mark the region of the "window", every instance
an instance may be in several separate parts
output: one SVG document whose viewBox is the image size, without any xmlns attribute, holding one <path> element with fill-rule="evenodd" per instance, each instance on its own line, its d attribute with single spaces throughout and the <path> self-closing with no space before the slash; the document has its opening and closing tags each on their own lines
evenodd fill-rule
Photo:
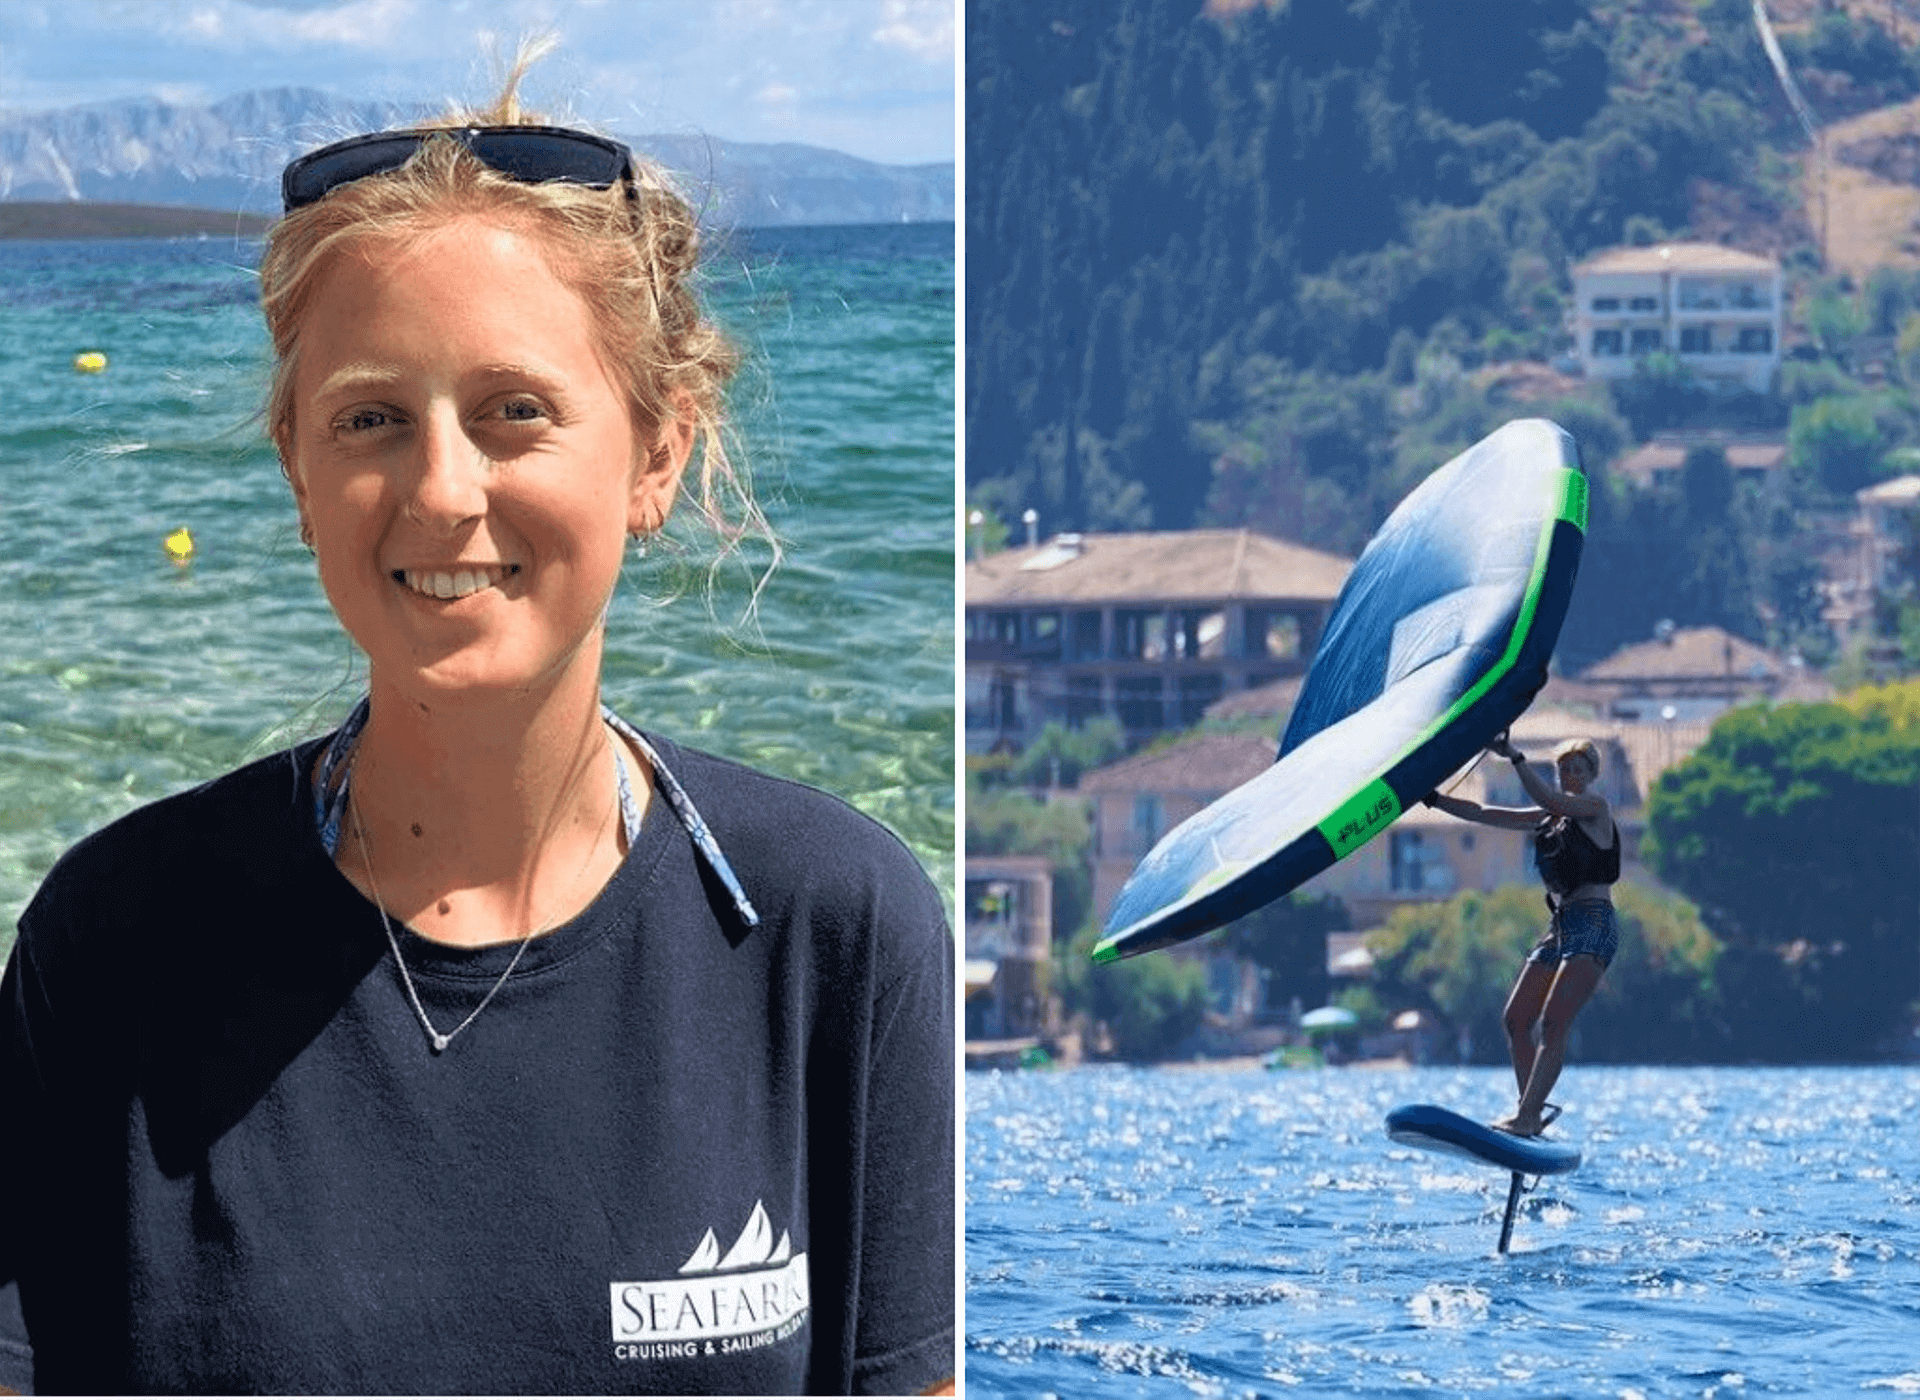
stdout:
<svg viewBox="0 0 1920 1400">
<path fill-rule="evenodd" d="M 991 680 L 988 701 L 988 727 L 1004 731 L 1018 728 L 1020 724 L 1016 690 L 1010 678 L 996 676 Z"/>
<path fill-rule="evenodd" d="M 1762 354 L 1771 353 L 1773 346 L 1771 327 L 1744 327 L 1740 329 L 1735 348 L 1737 353 Z"/>
<path fill-rule="evenodd" d="M 1642 328 L 1631 331 L 1630 348 L 1632 353 L 1636 355 L 1656 353 L 1663 349 L 1664 339 L 1662 330 L 1655 328 Z"/>
<path fill-rule="evenodd" d="M 1166 616 L 1161 610 L 1117 609 L 1114 614 L 1114 654 L 1116 658 L 1156 661 L 1164 659 L 1166 652 Z"/>
<path fill-rule="evenodd" d="M 1424 888 L 1423 878 L 1425 865 L 1423 835 L 1417 831 L 1397 831 L 1391 833 L 1390 863 L 1391 871 L 1391 889 L 1402 892 L 1418 892 Z"/>
<path fill-rule="evenodd" d="M 1102 617 L 1099 611 L 1080 611 L 1072 614 L 1068 659 L 1075 661 L 1097 660 L 1102 654 Z"/>
<path fill-rule="evenodd" d="M 1742 309 L 1764 309 L 1771 306 L 1771 298 L 1760 288 L 1751 284 L 1743 284 L 1730 289 L 1729 305 Z"/>
<path fill-rule="evenodd" d="M 1708 284 L 1683 282 L 1680 287 L 1679 304 L 1681 308 L 1693 310 L 1718 310 L 1721 305 L 1721 288 L 1714 284 Z"/>
<path fill-rule="evenodd" d="M 1124 728 L 1131 730 L 1157 731 L 1164 727 L 1164 711 L 1160 677 L 1121 677 L 1115 681 L 1115 709 Z"/>
<path fill-rule="evenodd" d="M 1025 658 L 1037 660 L 1059 660 L 1062 654 L 1061 615 L 1054 611 L 1031 613 L 1025 619 L 1025 641 L 1022 651 Z"/>
<path fill-rule="evenodd" d="M 1144 855 L 1161 836 L 1164 820 L 1162 805 L 1158 794 L 1140 793 L 1134 797 L 1132 824 L 1137 850 Z"/>
<path fill-rule="evenodd" d="M 1249 608 L 1246 613 L 1247 655 L 1252 658 L 1295 659 L 1301 654 L 1301 628 L 1299 618 L 1291 613 L 1259 608 Z"/>
<path fill-rule="evenodd" d="M 1659 302 L 1657 298 L 1650 296 L 1637 296 L 1630 299 L 1628 303 L 1628 310 L 1635 312 L 1657 312 L 1659 308 Z"/>
<path fill-rule="evenodd" d="M 1422 832 L 1415 830 L 1390 831 L 1390 888 L 1397 893 L 1449 893 L 1456 885 L 1454 873 L 1446 861 L 1443 847 L 1439 842 L 1427 840 Z"/>
<path fill-rule="evenodd" d="M 1618 329 L 1595 329 L 1592 338 L 1592 353 L 1601 356 L 1617 356 L 1623 353 L 1624 340 L 1622 331 Z"/>
<path fill-rule="evenodd" d="M 1066 683 L 1066 716 L 1069 727 L 1080 728 L 1103 712 L 1101 678 L 1096 674 L 1069 674 Z"/>
<path fill-rule="evenodd" d="M 1684 354 L 1713 354 L 1713 342 L 1712 327 L 1708 325 L 1682 326 L 1680 333 L 1680 351 Z"/>
<path fill-rule="evenodd" d="M 1175 613 L 1174 655 L 1184 659 L 1217 659 L 1223 655 L 1226 626 L 1224 611 L 1219 610 L 1182 610 Z"/>
<path fill-rule="evenodd" d="M 1594 297 L 1591 303 L 1591 311 L 1598 313 L 1619 312 L 1621 305 L 1620 299 L 1616 297 Z"/>
</svg>

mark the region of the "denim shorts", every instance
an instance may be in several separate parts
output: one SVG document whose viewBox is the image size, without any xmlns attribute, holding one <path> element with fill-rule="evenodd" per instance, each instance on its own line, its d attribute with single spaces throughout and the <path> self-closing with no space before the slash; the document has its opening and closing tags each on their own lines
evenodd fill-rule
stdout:
<svg viewBox="0 0 1920 1400">
<path fill-rule="evenodd" d="M 1562 906 L 1553 916 L 1546 933 L 1527 956 L 1527 962 L 1555 967 L 1574 955 L 1587 954 L 1596 957 L 1605 968 L 1610 965 L 1617 951 L 1619 934 L 1614 906 L 1607 900 L 1583 900 Z"/>
</svg>

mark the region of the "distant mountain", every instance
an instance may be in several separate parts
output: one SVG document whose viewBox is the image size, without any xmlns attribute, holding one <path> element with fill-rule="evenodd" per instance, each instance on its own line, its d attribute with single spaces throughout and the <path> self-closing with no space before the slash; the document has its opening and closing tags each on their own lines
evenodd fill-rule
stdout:
<svg viewBox="0 0 1920 1400">
<path fill-rule="evenodd" d="M 245 93 L 208 106 L 181 105 L 156 99 L 132 99 L 38 112 L 0 112 L 0 201 L 78 201 L 181 206 L 274 216 L 279 210 L 278 173 L 293 156 L 333 139 L 419 119 L 429 109 L 354 101 L 311 89 L 289 88 Z M 713 222 L 742 226 L 953 220 L 953 162 L 893 167 L 806 145 L 740 143 L 673 135 L 621 137 L 681 176 L 683 188 Z"/>
</svg>

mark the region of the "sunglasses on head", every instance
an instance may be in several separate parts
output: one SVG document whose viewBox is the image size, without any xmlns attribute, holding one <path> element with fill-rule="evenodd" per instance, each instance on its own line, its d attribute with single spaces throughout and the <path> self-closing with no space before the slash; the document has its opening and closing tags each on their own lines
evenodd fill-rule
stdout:
<svg viewBox="0 0 1920 1400">
<path fill-rule="evenodd" d="M 287 213 L 313 203 L 339 186 L 402 166 L 427 140 L 440 136 L 456 141 L 492 170 L 524 183 L 568 182 L 602 190 L 624 182 L 630 198 L 634 196 L 630 150 L 618 141 L 570 129 L 540 126 L 470 126 L 385 132 L 354 137 L 306 154 L 286 166 L 282 178 L 283 202 Z"/>
</svg>

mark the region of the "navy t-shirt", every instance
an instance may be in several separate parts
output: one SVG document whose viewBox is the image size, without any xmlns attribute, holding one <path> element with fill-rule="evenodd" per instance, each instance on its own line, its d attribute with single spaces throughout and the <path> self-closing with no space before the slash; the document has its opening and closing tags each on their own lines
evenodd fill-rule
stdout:
<svg viewBox="0 0 1920 1400">
<path fill-rule="evenodd" d="M 589 910 L 530 945 L 497 996 L 444 1053 L 434 1054 L 407 999 L 374 907 L 332 866 L 312 825 L 309 744 L 128 815 L 64 856 L 29 907 L 0 992 L 0 1281 L 17 1277 L 40 1391 L 747 1393 L 916 1390 L 954 1373 L 952 948 L 941 904 L 914 858 L 884 829 L 825 794 L 651 739 L 712 830 L 762 921 L 746 927 L 664 801 L 651 802 L 638 843 Z M 442 1029 L 458 1024 L 496 981 L 515 947 L 445 948 L 395 927 L 427 1012 Z"/>
</svg>

